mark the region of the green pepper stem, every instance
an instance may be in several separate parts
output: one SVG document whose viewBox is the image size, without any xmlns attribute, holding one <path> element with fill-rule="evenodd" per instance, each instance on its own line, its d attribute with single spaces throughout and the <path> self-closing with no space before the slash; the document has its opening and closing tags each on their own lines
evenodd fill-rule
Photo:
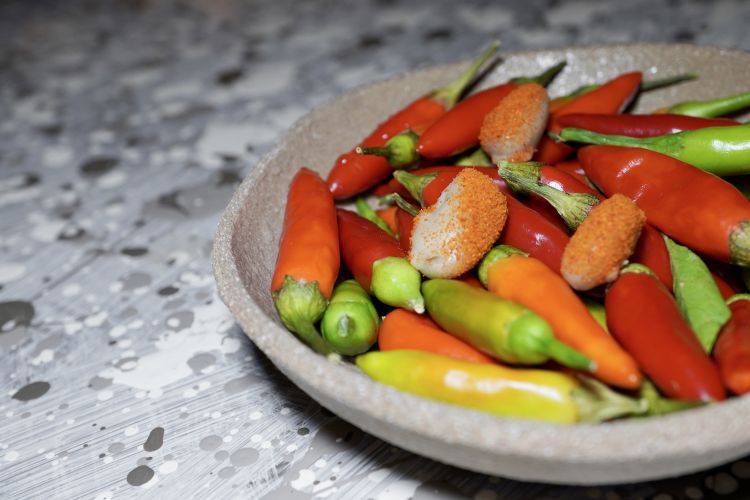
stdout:
<svg viewBox="0 0 750 500">
<path fill-rule="evenodd" d="M 685 73 L 663 78 L 642 81 L 640 87 L 640 91 L 648 91 L 657 89 L 688 81 L 694 80 L 698 78 L 698 73 Z"/>
<path fill-rule="evenodd" d="M 578 375 L 581 386 L 573 391 L 571 395 L 578 410 L 579 420 L 585 422 L 600 422 L 619 417 L 634 415 L 645 415 L 648 411 L 648 404 L 645 400 L 632 398 L 619 394 L 604 384 L 589 377 Z"/>
<path fill-rule="evenodd" d="M 645 379 L 639 392 L 639 396 L 641 400 L 646 402 L 648 410 L 643 416 L 653 416 L 664 415 L 705 405 L 705 402 L 688 401 L 669 399 L 662 397 L 652 382 Z"/>
<path fill-rule="evenodd" d="M 512 255 L 519 255 L 528 256 L 528 254 L 510 245 L 499 245 L 492 248 L 485 256 L 480 263 L 478 270 L 478 277 L 481 283 L 487 288 L 488 278 L 489 272 L 495 263 Z"/>
<path fill-rule="evenodd" d="M 551 327 L 545 320 L 530 310 L 526 310 L 509 324 L 506 345 L 507 350 L 523 364 L 538 364 L 551 359 L 571 368 L 585 370 L 590 370 L 595 366 L 590 359 L 578 351 L 554 338 Z"/>
<path fill-rule="evenodd" d="M 419 214 L 420 210 L 415 207 L 404 199 L 400 194 L 396 193 L 391 193 L 387 195 L 380 198 L 381 205 L 385 205 L 390 203 L 394 203 L 400 208 L 408 213 L 415 218 Z"/>
<path fill-rule="evenodd" d="M 533 193 L 540 196 L 550 203 L 571 230 L 575 230 L 583 221 L 591 210 L 600 200 L 594 195 L 587 193 L 567 193 L 549 186 L 539 183 L 540 173 L 540 165 L 534 162 L 520 163 L 503 162 L 499 163 L 499 173 L 513 190 L 525 194 Z"/>
<path fill-rule="evenodd" d="M 322 354 L 331 354 L 333 350 L 320 335 L 314 325 L 320 320 L 324 313 L 327 305 L 327 301 L 320 291 L 317 282 L 303 283 L 288 275 L 284 279 L 282 286 L 274 295 L 274 300 L 280 319 L 285 326 L 316 351 Z"/>
<path fill-rule="evenodd" d="M 396 236 L 391 230 L 386 223 L 370 206 L 365 199 L 366 198 L 359 196 L 355 201 L 355 206 L 359 215 L 375 224 L 391 236 Z"/>
<path fill-rule="evenodd" d="M 544 87 L 546 87 L 566 65 L 567 61 L 564 60 L 559 63 L 545 70 L 539 74 L 534 76 L 526 76 L 516 77 L 509 80 L 509 83 L 520 84 L 534 83 Z"/>
<path fill-rule="evenodd" d="M 680 159 L 680 154 L 683 150 L 685 141 L 682 138 L 687 134 L 694 133 L 694 131 L 685 131 L 677 133 L 644 138 L 631 137 L 627 136 L 601 134 L 583 129 L 575 128 L 564 128 L 553 138 L 558 141 L 575 142 L 590 144 L 617 146 L 625 147 L 640 148 L 660 153 Z"/>
<path fill-rule="evenodd" d="M 390 160 L 391 153 L 390 149 L 386 147 L 363 147 L 359 146 L 355 148 L 355 153 L 362 155 L 369 155 L 380 156 Z"/>
<path fill-rule="evenodd" d="M 373 263 L 372 271 L 371 290 L 374 296 L 385 304 L 410 310 L 420 314 L 425 311 L 424 300 L 421 294 L 421 274 L 406 259 L 399 257 L 385 257 Z"/>
<path fill-rule="evenodd" d="M 730 256 L 731 262 L 746 268 L 750 266 L 750 221 L 741 221 L 730 234 L 729 238 Z"/>
<path fill-rule="evenodd" d="M 745 108 L 750 107 L 750 92 L 743 92 L 743 93 L 727 96 L 715 99 L 700 101 L 687 101 L 676 104 L 668 108 L 668 113 L 707 118 L 714 118 L 740 111 Z"/>
<path fill-rule="evenodd" d="M 367 293 L 355 280 L 347 280 L 338 284 L 333 292 L 331 300 L 323 316 L 320 327 L 324 338 L 339 353 L 352 356 L 367 351 L 376 341 L 380 318 Z"/>
<path fill-rule="evenodd" d="M 494 40 L 483 52 L 480 56 L 473 61 L 467 69 L 452 82 L 444 87 L 434 91 L 429 95 L 432 99 L 438 101 L 443 104 L 446 109 L 452 108 L 460 99 L 462 95 L 476 77 L 482 67 L 494 54 L 500 46 L 499 40 Z"/>
<path fill-rule="evenodd" d="M 424 206 L 423 191 L 434 179 L 438 177 L 438 173 L 432 173 L 420 175 L 415 175 L 402 170 L 393 172 L 393 176 L 410 194 L 414 198 L 419 202 L 422 207 Z"/>
<path fill-rule="evenodd" d="M 455 163 L 458 166 L 475 166 L 479 167 L 484 166 L 493 166 L 490 158 L 484 151 L 480 146 L 476 150 L 469 154 L 461 156 Z"/>
</svg>

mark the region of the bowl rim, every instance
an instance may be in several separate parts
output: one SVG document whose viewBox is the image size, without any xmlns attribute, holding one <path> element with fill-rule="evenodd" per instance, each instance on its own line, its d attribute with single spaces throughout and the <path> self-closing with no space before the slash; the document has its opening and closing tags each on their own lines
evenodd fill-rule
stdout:
<svg viewBox="0 0 750 500">
<path fill-rule="evenodd" d="M 344 97 L 357 96 L 406 78 L 414 78 L 433 70 L 467 64 L 463 61 L 418 68 L 359 86 L 331 98 L 297 120 L 241 183 L 232 197 L 219 222 L 212 250 L 212 265 L 220 296 L 232 312 L 247 335 L 272 362 L 287 375 L 300 365 L 314 367 L 317 391 L 354 409 L 402 430 L 429 440 L 445 442 L 444 435 L 454 436 L 452 444 L 510 456 L 532 456 L 546 462 L 561 460 L 583 464 L 605 461 L 626 464 L 634 460 L 649 461 L 665 460 L 691 454 L 739 448 L 736 458 L 750 451 L 750 425 L 741 437 L 731 432 L 722 432 L 732 420 L 750 412 L 750 395 L 671 415 L 593 424 L 585 423 L 563 426 L 543 422 L 500 417 L 415 396 L 377 383 L 349 365 L 332 363 L 311 350 L 278 322 L 278 318 L 267 315 L 252 298 L 244 286 L 232 252 L 232 233 L 250 189 L 271 165 L 293 136 L 316 121 L 317 117 Z M 730 55 L 750 59 L 750 52 L 729 48 L 658 42 L 654 43 L 593 43 L 567 47 L 503 53 L 504 58 L 524 58 L 546 54 L 561 54 L 605 49 L 703 52 L 713 56 Z M 604 445 L 613 439 L 623 444 L 639 436 L 649 436 L 650 442 L 629 448 L 607 449 Z M 483 428 L 485 438 L 481 443 L 470 439 L 472 432 L 461 432 L 461 427 Z M 427 424 L 418 416 L 441 414 L 440 419 Z M 685 429 L 692 433 L 686 440 Z M 381 402 L 373 408 L 372 400 Z M 382 440 L 389 438 L 376 433 Z"/>
</svg>

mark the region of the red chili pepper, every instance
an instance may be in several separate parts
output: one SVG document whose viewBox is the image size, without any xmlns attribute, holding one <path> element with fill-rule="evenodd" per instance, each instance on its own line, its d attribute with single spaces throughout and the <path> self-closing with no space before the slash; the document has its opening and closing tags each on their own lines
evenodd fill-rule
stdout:
<svg viewBox="0 0 750 500">
<path fill-rule="evenodd" d="M 681 314 L 673 297 L 657 278 L 646 269 L 639 269 L 636 263 L 625 268 L 618 278 L 608 289 L 605 301 L 606 314 L 609 331 L 635 359 L 642 369 L 664 394 L 672 398 L 688 400 L 723 400 L 726 394 L 716 366 L 704 351 L 700 343 Z"/>
<path fill-rule="evenodd" d="M 635 250 L 630 259 L 631 261 L 645 265 L 651 270 L 667 289 L 671 291 L 673 286 L 673 279 L 670 264 L 669 254 L 662 236 L 659 231 L 649 224 L 645 224 L 643 228 Z"/>
<path fill-rule="evenodd" d="M 712 272 L 711 275 L 718 288 L 720 293 L 721 293 L 722 297 L 725 301 L 732 297 L 736 292 L 724 279 L 717 275 Z"/>
<path fill-rule="evenodd" d="M 562 129 L 558 121 L 562 116 L 575 113 L 591 113 L 612 114 L 621 113 L 633 99 L 639 90 L 642 78 L 641 72 L 631 72 L 619 76 L 607 82 L 594 90 L 576 97 L 568 103 L 551 113 L 548 123 L 548 130 L 557 133 Z M 574 150 L 566 144 L 556 142 L 545 135 L 540 142 L 534 159 L 547 163 L 556 163 L 566 158 Z"/>
<path fill-rule="evenodd" d="M 646 213 L 648 222 L 672 238 L 699 252 L 724 262 L 731 262 L 750 267 L 750 203 L 736 187 L 718 177 L 670 157 L 643 149 L 611 146 L 590 146 L 580 150 L 578 156 L 589 178 L 608 195 L 620 193 L 629 197 Z"/>
<path fill-rule="evenodd" d="M 713 356 L 719 367 L 722 379 L 729 390 L 737 395 L 750 392 L 750 301 L 746 296 L 730 303 L 729 307 L 732 313 L 732 317 L 722 328 L 713 350 Z"/>
<path fill-rule="evenodd" d="M 414 217 L 406 211 L 399 207 L 397 208 L 396 217 L 399 240 L 399 246 L 403 249 L 404 254 L 408 254 L 411 244 L 411 234 L 413 229 Z"/>
<path fill-rule="evenodd" d="M 424 129 L 454 106 L 481 66 L 495 51 L 500 44 L 494 42 L 469 68 L 452 83 L 417 99 L 377 126 L 375 130 L 358 145 L 364 148 L 383 147 L 392 136 L 409 129 Z M 389 176 L 393 169 L 386 158 L 373 155 L 361 155 L 351 151 L 339 156 L 328 176 L 327 183 L 335 199 L 346 199 L 365 191 Z"/>
<path fill-rule="evenodd" d="M 536 83 L 543 86 L 547 85 L 565 65 L 565 61 L 533 77 L 524 77 L 512 79 L 507 83 L 498 85 L 469 96 L 451 110 L 439 118 L 428 128 L 424 132 L 419 139 L 416 150 L 422 156 L 428 158 L 442 158 L 456 155 L 478 144 L 480 131 L 485 115 L 495 108 L 502 99 L 521 84 L 526 83 Z"/>
<path fill-rule="evenodd" d="M 428 172 L 436 177 L 430 178 L 423 176 L 409 176 L 410 173 L 396 173 L 400 178 L 408 177 L 412 179 L 411 185 L 407 190 L 413 193 L 417 198 L 421 198 L 423 206 L 429 206 L 435 203 L 442 192 L 463 168 L 472 168 L 490 177 L 498 188 L 506 195 L 508 215 L 499 242 L 516 247 L 542 261 L 559 274 L 563 250 L 569 240 L 567 232 L 563 230 L 534 210 L 528 207 L 513 197 L 505 182 L 494 169 L 479 167 L 432 167 L 440 170 Z M 418 173 L 419 169 L 411 172 Z"/>
<path fill-rule="evenodd" d="M 373 223 L 348 210 L 337 209 L 341 256 L 356 280 L 365 290 L 370 291 L 382 302 L 395 307 L 403 307 L 420 313 L 424 311 L 422 298 L 419 290 L 421 283 L 421 274 L 406 261 L 406 254 L 400 246 L 398 241 Z"/>
<path fill-rule="evenodd" d="M 663 114 L 640 115 L 632 114 L 614 114 L 610 115 L 589 113 L 575 113 L 559 117 L 557 123 L 563 128 L 570 127 L 588 130 L 599 133 L 644 138 L 710 127 L 730 126 L 740 124 L 736 120 L 726 119 L 708 119 L 681 115 Z"/>
<path fill-rule="evenodd" d="M 339 270 L 338 232 L 334 202 L 326 185 L 317 173 L 302 167 L 290 183 L 278 256 L 271 286 L 276 307 L 283 323 L 319 353 L 330 353 L 331 348 L 316 331 L 314 325 L 323 315 Z"/>
</svg>

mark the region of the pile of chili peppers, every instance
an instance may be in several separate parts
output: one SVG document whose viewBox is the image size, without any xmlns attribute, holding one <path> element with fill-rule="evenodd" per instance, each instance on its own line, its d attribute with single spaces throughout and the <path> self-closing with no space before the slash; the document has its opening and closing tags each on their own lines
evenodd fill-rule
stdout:
<svg viewBox="0 0 750 500">
<path fill-rule="evenodd" d="M 545 87 L 565 65 L 564 61 L 536 76 L 519 77 L 474 93 L 467 92 L 498 47 L 494 43 L 450 85 L 420 97 L 379 124 L 359 145 L 338 157 L 326 180 L 304 167 L 291 180 L 277 262 L 271 288 L 281 321 L 313 349 L 337 362 L 350 355 L 361 370 L 375 380 L 413 394 L 502 416 L 570 423 L 664 414 L 750 392 L 750 202 L 743 191 L 750 168 L 750 126 L 728 117 L 750 106 L 750 92 L 706 101 L 682 102 L 650 114 L 625 114 L 641 92 L 695 77 L 690 75 L 647 82 L 637 70 L 539 104 L 547 130 L 533 146 L 533 161 L 491 161 L 479 138 L 486 116 L 523 84 Z M 467 169 L 484 174 L 488 188 L 500 191 L 506 216 L 499 239 L 467 273 L 452 278 L 423 276 L 413 263 L 414 228 L 428 210 L 449 210 L 448 195 Z M 644 217 L 612 274 L 587 290 L 575 289 L 563 266 L 579 232 L 590 231 L 598 209 L 621 197 Z M 604 220 L 595 228 L 605 241 L 623 226 Z M 374 196 L 382 206 L 370 206 Z"/>
</svg>

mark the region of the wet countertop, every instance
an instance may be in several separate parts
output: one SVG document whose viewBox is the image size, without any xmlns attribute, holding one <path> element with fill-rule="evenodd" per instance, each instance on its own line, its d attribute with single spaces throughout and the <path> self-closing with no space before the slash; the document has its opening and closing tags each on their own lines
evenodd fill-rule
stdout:
<svg viewBox="0 0 750 500">
<path fill-rule="evenodd" d="M 216 294 L 208 257 L 219 215 L 239 182 L 299 116 L 348 88 L 416 67 L 472 57 L 492 38 L 501 37 L 506 51 L 613 41 L 677 41 L 750 50 L 750 4 L 740 1 L 604 2 L 529 0 L 523 2 L 357 1 L 107 1 L 7 1 L 0 5 L 0 369 L 0 498 L 371 498 L 375 499 L 650 498 L 750 498 L 750 458 L 682 478 L 626 486 L 578 488 L 531 484 L 462 471 L 395 448 L 333 416 L 294 386 L 248 341 Z"/>
</svg>

